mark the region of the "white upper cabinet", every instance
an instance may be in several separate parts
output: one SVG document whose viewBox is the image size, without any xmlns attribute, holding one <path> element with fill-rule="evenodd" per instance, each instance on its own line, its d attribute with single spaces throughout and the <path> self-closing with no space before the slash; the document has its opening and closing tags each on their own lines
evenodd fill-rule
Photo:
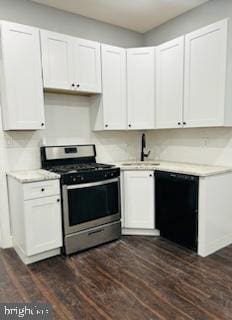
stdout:
<svg viewBox="0 0 232 320">
<path fill-rule="evenodd" d="M 72 52 L 74 65 L 73 64 L 74 72 L 74 81 L 76 85 L 77 90 L 84 92 L 99 93 L 101 92 L 101 71 L 100 48 L 100 43 L 83 39 L 78 39 L 73 39 L 73 44 L 74 48 Z"/>
<path fill-rule="evenodd" d="M 139 48 L 127 49 L 127 85 L 128 123 L 128 129 L 155 129 L 155 47 L 147 47 L 145 48 Z"/>
<path fill-rule="evenodd" d="M 44 104 L 41 65 L 39 30 L 35 28 L 8 22 L 1 22 L 1 98 L 3 121 L 3 126 L 4 130 L 34 130 L 44 128 Z"/>
<path fill-rule="evenodd" d="M 41 38 L 42 58 L 44 82 L 44 86 L 46 89 L 57 90 L 64 90 L 87 93 L 101 93 L 101 72 L 100 49 L 100 43 L 83 39 L 81 39 L 47 31 L 41 31 Z"/>
<path fill-rule="evenodd" d="M 186 50 L 185 55 L 185 88 L 184 111 L 184 123 L 188 127 L 199 127 L 220 126 L 224 125 L 225 97 L 226 66 L 227 46 L 227 19 L 223 20 L 186 35 L 185 46 Z"/>
<path fill-rule="evenodd" d="M 102 45 L 102 76 L 103 94 L 102 101 L 104 124 L 104 128 L 109 130 L 116 129 L 127 129 L 127 125 L 126 90 L 126 53 L 125 49 L 107 45 Z"/>
<path fill-rule="evenodd" d="M 177 128 L 182 126 L 183 100 L 184 62 L 184 37 L 180 37 L 176 39 L 168 42 L 161 45 L 156 48 L 156 117 L 155 115 L 156 123 L 156 128 Z"/>
<path fill-rule="evenodd" d="M 74 79 L 72 73 L 73 73 L 72 58 L 72 38 L 68 36 L 57 33 L 46 31 L 41 30 L 41 45 L 42 53 L 43 73 L 44 87 L 54 89 L 69 90 L 74 89 Z"/>
</svg>

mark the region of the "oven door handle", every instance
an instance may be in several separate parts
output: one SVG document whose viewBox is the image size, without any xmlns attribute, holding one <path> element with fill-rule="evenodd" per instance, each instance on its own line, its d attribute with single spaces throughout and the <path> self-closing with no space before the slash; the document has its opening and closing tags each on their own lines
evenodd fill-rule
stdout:
<svg viewBox="0 0 232 320">
<path fill-rule="evenodd" d="M 84 188 L 92 187 L 97 186 L 99 186 L 112 183 L 117 182 L 119 182 L 120 178 L 119 177 L 117 178 L 111 179 L 98 182 L 90 183 L 83 184 L 71 185 L 66 186 L 66 189 L 69 190 Z"/>
</svg>

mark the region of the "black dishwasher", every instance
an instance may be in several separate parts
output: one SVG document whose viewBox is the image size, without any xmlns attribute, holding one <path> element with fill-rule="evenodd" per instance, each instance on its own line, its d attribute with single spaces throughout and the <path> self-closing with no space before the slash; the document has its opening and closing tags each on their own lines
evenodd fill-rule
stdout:
<svg viewBox="0 0 232 320">
<path fill-rule="evenodd" d="M 197 252 L 198 224 L 198 194 L 199 178 L 195 176 L 159 171 L 155 171 L 155 197 L 156 219 L 156 228 L 160 230 L 160 235 L 167 239 Z"/>
</svg>

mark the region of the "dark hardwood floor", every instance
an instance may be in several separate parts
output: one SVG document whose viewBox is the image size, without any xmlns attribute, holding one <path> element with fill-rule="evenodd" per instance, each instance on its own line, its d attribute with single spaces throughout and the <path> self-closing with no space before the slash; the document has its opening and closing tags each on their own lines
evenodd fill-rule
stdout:
<svg viewBox="0 0 232 320">
<path fill-rule="evenodd" d="M 1 250 L 0 255 L 0 302 L 48 302 L 52 304 L 54 312 L 54 319 L 93 320 L 119 320 L 192 319 L 196 320 L 219 319 L 232 319 L 232 246 L 226 248 L 207 258 L 201 258 L 190 252 L 161 239 L 146 237 L 136 237 L 124 237 L 120 240 L 67 258 L 61 257 L 55 257 L 26 267 L 19 259 L 13 249 Z"/>
</svg>

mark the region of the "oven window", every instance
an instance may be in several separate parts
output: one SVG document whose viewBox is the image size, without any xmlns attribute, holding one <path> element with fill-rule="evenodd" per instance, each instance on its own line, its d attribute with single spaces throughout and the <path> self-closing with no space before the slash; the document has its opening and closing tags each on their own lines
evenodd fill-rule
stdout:
<svg viewBox="0 0 232 320">
<path fill-rule="evenodd" d="M 83 188 L 72 189 L 68 190 L 69 217 L 69 222 L 70 226 L 72 226 L 93 220 L 100 218 L 109 216 L 115 214 L 119 212 L 118 193 L 118 182 L 115 182 L 102 185 Z"/>
</svg>

